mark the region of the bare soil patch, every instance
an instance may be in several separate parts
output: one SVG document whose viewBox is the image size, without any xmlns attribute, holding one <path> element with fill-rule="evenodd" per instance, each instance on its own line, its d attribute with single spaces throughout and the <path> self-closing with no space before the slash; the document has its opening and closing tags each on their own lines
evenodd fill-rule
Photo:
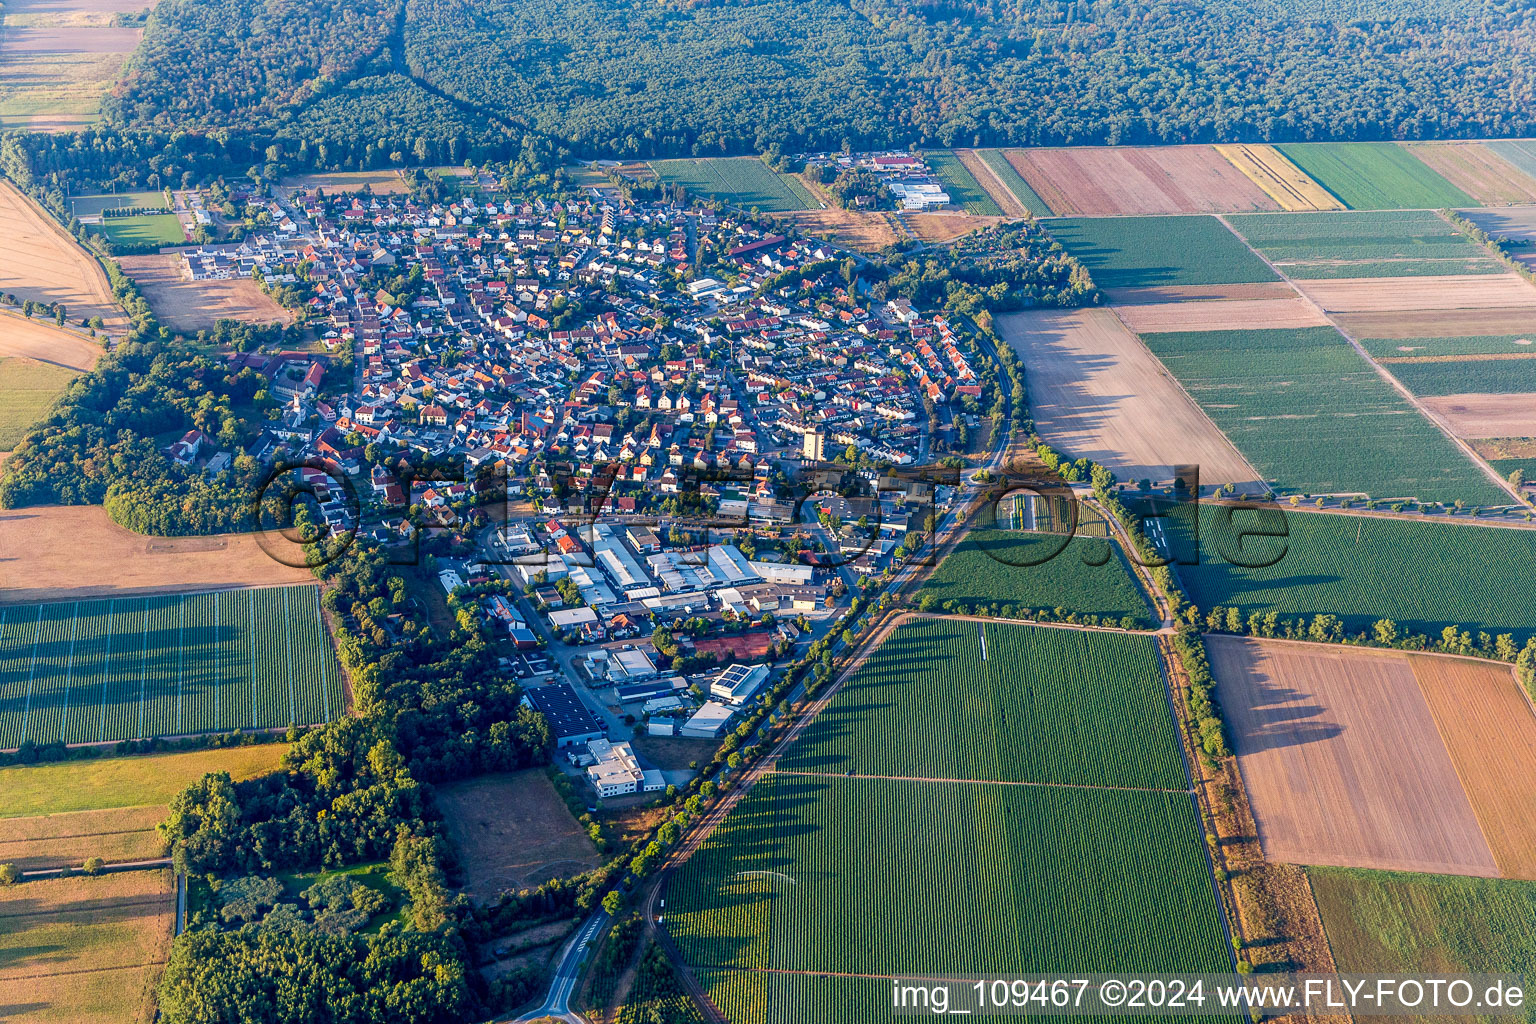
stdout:
<svg viewBox="0 0 1536 1024">
<path fill-rule="evenodd" d="M 1278 328 L 1301 328 L 1327 325 L 1327 320 L 1313 305 L 1299 298 L 1287 299 L 1240 299 L 1116 306 L 1115 311 L 1130 330 L 1139 333 Z"/>
<path fill-rule="evenodd" d="M 153 988 L 170 952 L 175 906 L 173 877 L 169 869 L 34 881 L 0 890 L 0 1008 L 5 1008 L 7 1020 L 21 1024 L 148 1024 L 155 1016 Z"/>
<path fill-rule="evenodd" d="M 32 817 L 0 819 L 0 863 L 13 863 L 23 871 L 64 866 L 78 867 L 89 857 L 100 857 L 108 863 L 152 859 L 166 855 L 165 844 L 154 827 L 168 815 L 164 804 L 139 807 L 84 811 Z"/>
<path fill-rule="evenodd" d="M 183 262 L 176 252 L 119 258 L 121 269 L 139 286 L 160 320 L 174 329 L 193 331 L 213 328 L 220 319 L 257 324 L 292 323 L 293 315 L 268 296 L 255 281 L 248 279 L 193 281 L 183 275 Z"/>
<path fill-rule="evenodd" d="M 1527 307 L 1536 311 L 1536 288 L 1516 274 L 1495 275 L 1457 275 L 1397 278 L 1350 278 L 1295 281 L 1297 288 L 1327 311 L 1342 313 L 1374 313 L 1431 310 L 1447 310 Z"/>
<path fill-rule="evenodd" d="M 1399 653 L 1229 637 L 1208 637 L 1207 644 L 1260 839 L 1268 859 L 1292 863 L 1493 876 L 1499 871 L 1406 655 Z"/>
<path fill-rule="evenodd" d="M 0 238 L 4 239 L 5 260 L 0 260 L 0 292 L 10 292 L 23 299 L 64 304 L 71 322 L 79 323 L 81 318 L 102 317 L 109 333 L 120 334 L 127 328 L 127 319 L 115 302 L 103 268 L 59 225 L 9 182 L 0 181 Z"/>
<path fill-rule="evenodd" d="M 985 161 L 973 150 L 962 150 L 954 150 L 957 158 L 1009 218 L 1021 218 L 1026 216 L 1027 212 L 1014 194 Z"/>
<path fill-rule="evenodd" d="M 720 743 L 716 740 L 681 737 L 653 736 L 646 734 L 635 737 L 632 744 L 637 753 L 648 762 L 663 770 L 674 770 L 687 769 L 691 762 L 707 763 Z"/>
<path fill-rule="evenodd" d="M 1536 717 L 1509 666 L 1476 660 L 1410 655 L 1411 666 L 1503 876 L 1536 880 L 1536 789 L 1526 783 L 1536 777 Z"/>
<path fill-rule="evenodd" d="M 939 213 L 914 213 L 905 215 L 905 222 L 917 238 L 925 242 L 947 242 L 976 230 L 1005 222 L 1006 218 L 982 216 L 955 212 Z"/>
<path fill-rule="evenodd" d="M 1279 211 L 1279 204 L 1210 146 L 1176 146 L 1148 148 L 1118 148 L 1102 147 L 1009 151 L 1009 161 L 1056 213 L 1109 216 L 1215 212 Z"/>
<path fill-rule="evenodd" d="M 1536 459 L 1536 438 L 1528 437 L 1485 438 L 1471 444 L 1478 455 L 1486 459 L 1504 460 L 1509 459 Z"/>
<path fill-rule="evenodd" d="M 542 770 L 493 775 L 439 787 L 436 798 L 465 875 L 464 891 L 475 899 L 490 900 L 503 891 L 536 886 L 555 877 L 568 877 L 599 865 L 594 846 Z"/>
<path fill-rule="evenodd" d="M 273 559 L 253 534 L 233 534 L 207 538 L 152 538 L 130 532 L 111 521 L 100 506 L 44 506 L 0 511 L 0 603 L 25 603 L 161 592 L 174 592 L 309 582 L 314 578 L 307 569 L 288 566 Z"/>
<path fill-rule="evenodd" d="M 1209 300 L 1268 299 L 1295 298 L 1295 292 L 1289 283 L 1282 281 L 1236 284 L 1146 286 L 1102 289 L 1105 299 L 1114 304 L 1134 305 Z"/>
<path fill-rule="evenodd" d="M 1420 397 L 1418 401 L 1446 423 L 1447 427 L 1459 437 L 1469 439 L 1536 435 L 1536 394 L 1458 394 L 1445 396 Z"/>
<path fill-rule="evenodd" d="M 396 170 L 384 169 L 378 170 L 327 172 L 284 178 L 281 184 L 284 189 L 307 188 L 322 188 L 328 192 L 340 192 L 361 191 L 366 187 L 374 194 L 400 194 L 408 191 L 400 172 Z"/>
<path fill-rule="evenodd" d="M 0 312 L 0 357 L 20 357 L 78 372 L 85 372 L 92 369 L 103 353 L 103 345 L 78 331 L 58 327 L 53 322 L 27 318 L 8 309 Z"/>
<path fill-rule="evenodd" d="M 1536 241 L 1536 205 L 1504 209 L 1491 209 L 1462 211 L 1467 217 L 1492 236 L 1502 236 L 1513 240 Z"/>
<path fill-rule="evenodd" d="M 830 234 L 835 241 L 864 252 L 875 252 L 893 245 L 897 240 L 897 236 L 888 219 L 890 215 L 879 211 L 854 211 L 838 207 L 823 186 L 800 175 L 799 179 L 807 190 L 825 205 L 823 209 L 798 211 L 775 216 L 795 225 L 803 232 L 816 235 Z"/>
<path fill-rule="evenodd" d="M 1089 308 L 1074 310 L 1038 310 L 998 317 L 999 328 L 1025 364 L 1031 391 L 1031 404 L 1039 434 L 1062 449 L 1104 464 L 1124 480 L 1170 480 L 1175 466 L 1199 464 L 1202 483 L 1262 487 L 1259 475 L 1189 397 L 1145 345 L 1109 309 Z"/>
<path fill-rule="evenodd" d="M 1405 147 L 1419 160 L 1466 193 L 1481 202 L 1496 205 L 1536 202 L 1536 180 L 1506 161 L 1483 143 L 1469 142 L 1428 142 L 1424 143 L 1406 143 Z"/>
<path fill-rule="evenodd" d="M 1509 307 L 1402 311 L 1386 313 L 1345 313 L 1333 315 L 1336 322 L 1355 337 L 1388 339 L 1434 337 L 1468 337 L 1517 334 L 1529 331 L 1536 311 L 1526 306 Z"/>
</svg>

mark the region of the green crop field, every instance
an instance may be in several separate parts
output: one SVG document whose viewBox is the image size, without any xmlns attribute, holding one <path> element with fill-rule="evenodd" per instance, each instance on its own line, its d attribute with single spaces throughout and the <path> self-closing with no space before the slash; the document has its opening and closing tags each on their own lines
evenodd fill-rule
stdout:
<svg viewBox="0 0 1536 1024">
<path fill-rule="evenodd" d="M 78 375 L 77 371 L 20 358 L 0 359 L 0 451 L 7 451 L 15 447 L 30 428 L 41 419 L 69 383 Z"/>
<path fill-rule="evenodd" d="M 1276 611 L 1283 616 L 1335 614 L 1351 633 L 1366 629 L 1378 618 L 1392 619 L 1402 631 L 1421 632 L 1436 639 L 1445 625 L 1456 624 L 1467 630 L 1513 634 L 1520 644 L 1536 632 L 1536 589 L 1530 585 L 1531 566 L 1536 564 L 1536 531 L 1497 528 L 1443 519 L 1420 521 L 1311 512 L 1241 511 L 1228 514 L 1220 506 L 1202 505 L 1199 516 L 1199 565 L 1185 564 L 1193 559 L 1192 516 L 1182 511 L 1166 521 L 1178 572 L 1195 604 L 1205 610 L 1218 605 L 1240 607 L 1244 613 Z M 1281 537 L 1255 536 L 1260 531 L 1288 531 Z"/>
<path fill-rule="evenodd" d="M 936 175 L 944 184 L 953 205 L 960 206 L 969 214 L 1002 217 L 1004 212 L 951 151 L 925 151 L 923 158 Z"/>
<path fill-rule="evenodd" d="M 1088 267 L 1096 284 L 1102 288 L 1266 282 L 1278 279 L 1276 274 L 1216 218 L 1207 216 L 1174 216 L 1168 217 L 1096 218 L 1060 218 L 1043 222 L 1050 234 Z"/>
<path fill-rule="evenodd" d="M 1079 537 L 1043 536 L 1018 531 L 977 529 L 970 532 L 953 553 L 945 558 L 922 586 L 918 598 L 931 594 L 941 607 L 950 601 L 969 610 L 995 606 L 1001 614 L 1009 605 L 1019 617 L 1038 609 L 1096 615 L 1115 624 L 1128 615 L 1143 627 L 1150 622 L 1150 608 L 1117 546 L 1103 539 Z"/>
<path fill-rule="evenodd" d="M 791 189 L 784 178 L 777 174 L 759 158 L 706 158 L 651 161 L 650 166 L 660 179 L 669 184 L 680 184 L 692 193 L 718 199 L 743 209 L 756 208 L 769 212 L 791 212 L 814 208 L 816 204 L 806 202 L 801 196 L 803 189 Z"/>
<path fill-rule="evenodd" d="M 1278 493 L 1362 493 L 1378 498 L 1401 497 L 1480 504 L 1508 504 L 1511 498 L 1492 485 L 1469 458 L 1404 399 L 1331 327 L 1315 328 L 1146 334 L 1142 339 Z"/>
<path fill-rule="evenodd" d="M 1366 210 L 1433 209 L 1477 205 L 1476 201 L 1418 160 L 1410 151 L 1394 143 L 1316 143 L 1282 144 L 1277 147 L 1285 156 L 1352 209 Z"/>
<path fill-rule="evenodd" d="M 1523 472 L 1526 480 L 1531 481 L 1536 481 L 1536 458 L 1511 458 L 1507 459 L 1490 459 L 1486 461 L 1502 476 L 1507 478 L 1517 469 Z"/>
<path fill-rule="evenodd" d="M 1308 868 L 1307 873 L 1339 971 L 1351 973 L 1410 973 L 1430 968 L 1448 973 L 1532 974 L 1536 962 L 1536 884 L 1526 881 L 1330 868 Z"/>
<path fill-rule="evenodd" d="M 1053 214 L 1048 205 L 1038 195 L 1027 182 L 1008 161 L 1003 150 L 977 150 L 980 157 L 1004 183 L 1022 205 L 1035 217 L 1048 217 Z"/>
<path fill-rule="evenodd" d="M 1423 338 L 1361 339 L 1361 343 L 1372 356 L 1381 359 L 1431 357 L 1463 358 L 1481 355 L 1528 355 L 1536 358 L 1536 322 L 1528 335 L 1515 335 Z"/>
<path fill-rule="evenodd" d="M 1485 144 L 1498 155 L 1528 175 L 1536 176 L 1536 141 L 1526 140 L 1511 140 L 1491 142 Z"/>
<path fill-rule="evenodd" d="M 761 781 L 678 872 L 667 893 L 666 921 L 689 963 L 705 968 L 802 970 L 877 975 L 1076 971 L 1216 972 L 1232 967 L 1192 800 L 1187 793 L 828 777 L 810 778 L 773 774 Z"/>
<path fill-rule="evenodd" d="M 180 245 L 186 243 L 186 235 L 176 214 L 167 213 L 111 218 L 104 218 L 100 225 L 93 225 L 91 229 L 105 233 L 112 241 L 137 245 L 154 244 L 164 246 Z"/>
<path fill-rule="evenodd" d="M 1434 212 L 1413 210 L 1382 212 L 1331 212 L 1233 215 L 1227 218 L 1239 234 L 1289 275 L 1301 279 L 1352 277 L 1386 277 L 1505 272 L 1504 265 Z"/>
<path fill-rule="evenodd" d="M 0 817 L 18 817 L 169 803 L 174 796 L 209 772 L 226 771 L 237 781 L 275 771 L 289 744 L 274 742 L 193 751 L 64 761 L 0 768 L 0 792 L 7 794 Z"/>
<path fill-rule="evenodd" d="M 779 763 L 780 770 L 932 778 L 1070 783 L 1183 790 L 1188 785 L 1177 747 L 1154 640 L 1150 636 L 940 619 L 907 622 L 882 643 Z"/>
<path fill-rule="evenodd" d="M 1415 394 L 1429 396 L 1481 393 L 1512 394 L 1531 394 L 1536 402 L 1536 358 L 1507 360 L 1469 360 L 1390 364 L 1386 368 Z"/>
<path fill-rule="evenodd" d="M 329 721 L 344 712 L 339 667 L 321 619 L 316 586 L 296 586 L 178 596 L 159 596 L 0 608 L 0 748 L 15 748 L 21 743 L 85 743 L 245 728 L 269 728 Z"/>
</svg>

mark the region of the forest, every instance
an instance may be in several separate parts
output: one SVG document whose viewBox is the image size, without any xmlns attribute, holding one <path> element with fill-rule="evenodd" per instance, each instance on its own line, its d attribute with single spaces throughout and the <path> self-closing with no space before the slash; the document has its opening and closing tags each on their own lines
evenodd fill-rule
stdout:
<svg viewBox="0 0 1536 1024">
<path fill-rule="evenodd" d="M 105 110 L 116 127 L 266 131 L 314 159 L 325 145 L 336 163 L 454 161 L 492 148 L 507 156 L 534 135 L 583 156 L 665 156 L 920 145 L 954 146 L 1513 136 L 1533 133 L 1533 106 L 1509 99 L 1527 94 L 1536 63 L 1536 6 L 1529 0 L 1328 3 L 1276 0 L 1257 5 L 1189 0 L 501 0 L 368 0 L 360 5 L 326 0 L 163 0 L 150 15 L 146 36 Z"/>
</svg>

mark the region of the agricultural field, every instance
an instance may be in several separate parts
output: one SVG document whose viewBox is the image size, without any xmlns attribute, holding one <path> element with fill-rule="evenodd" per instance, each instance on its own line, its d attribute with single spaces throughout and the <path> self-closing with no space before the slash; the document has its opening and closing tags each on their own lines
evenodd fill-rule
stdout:
<svg viewBox="0 0 1536 1024">
<path fill-rule="evenodd" d="M 1536 242 L 1536 205 L 1516 208 L 1488 209 L 1459 211 L 1494 238 L 1503 237 L 1518 242 Z"/>
<path fill-rule="evenodd" d="M 1284 863 L 1382 868 L 1491 876 L 1498 873 L 1497 864 L 1406 654 L 1396 652 L 1234 637 L 1209 637 L 1206 645 L 1266 859 Z M 1505 669 L 1505 683 L 1518 699 L 1511 673 Z"/>
<path fill-rule="evenodd" d="M 1101 147 L 1007 150 L 1008 161 L 1057 215 L 1126 216 L 1280 210 L 1281 206 L 1258 185 L 1209 146 L 1172 146 L 1135 148 Z"/>
<path fill-rule="evenodd" d="M 1380 278 L 1340 278 L 1297 282 L 1297 288 L 1325 310 L 1335 313 L 1400 314 L 1411 323 L 1421 312 L 1443 310 L 1500 310 L 1524 316 L 1536 326 L 1536 287 L 1514 273 L 1486 274 Z"/>
<path fill-rule="evenodd" d="M 1217 219 L 1206 215 L 1150 218 L 1064 218 L 1044 222 L 1049 233 L 1089 268 L 1096 284 L 1102 288 L 1231 284 L 1274 281 L 1278 276 Z"/>
<path fill-rule="evenodd" d="M 1530 587 L 1528 566 L 1536 560 L 1536 531 L 1487 527 L 1442 520 L 1420 521 L 1313 512 L 1235 511 L 1207 504 L 1200 509 L 1199 562 L 1196 566 L 1188 512 L 1180 511 L 1165 521 L 1178 563 L 1176 569 L 1198 607 L 1238 606 L 1244 614 L 1273 611 L 1283 616 L 1338 615 L 1349 633 L 1367 629 L 1376 619 L 1389 618 L 1403 631 L 1437 636 L 1451 623 L 1471 632 L 1512 633 L 1520 645 L 1536 631 L 1536 590 Z M 1287 531 L 1278 537 L 1256 536 L 1257 531 Z"/>
<path fill-rule="evenodd" d="M 1459 394 L 1425 396 L 1419 400 L 1424 407 L 1458 437 L 1469 440 L 1536 435 L 1536 405 L 1528 394 L 1457 393 Z"/>
<path fill-rule="evenodd" d="M 1188 331 L 1279 328 L 1300 328 L 1326 326 L 1327 319 L 1315 306 L 1292 294 L 1289 298 L 1243 299 L 1218 299 L 1205 301 L 1163 302 L 1135 305 L 1115 305 L 1114 312 L 1130 331 L 1137 334 Z"/>
<path fill-rule="evenodd" d="M 1344 209 L 1343 204 L 1338 199 L 1307 176 L 1272 145 L 1219 145 L 1214 148 L 1234 166 L 1274 200 L 1283 211 L 1297 211 Z"/>
<path fill-rule="evenodd" d="M 0 819 L 0 863 L 10 863 L 23 872 L 64 867 L 79 868 L 88 857 L 99 857 L 108 863 L 152 860 L 165 856 L 167 847 L 155 827 L 169 814 L 164 804 Z"/>
<path fill-rule="evenodd" d="M 1112 310 L 1088 308 L 1073 310 L 1035 310 L 998 317 L 996 326 L 1026 367 L 1030 407 L 1039 435 L 1062 450 L 1106 466 L 1122 480 L 1171 480 L 1176 466 L 1198 465 L 1205 485 L 1231 483 L 1257 489 L 1260 477 L 1135 335 L 1131 334 Z"/>
<path fill-rule="evenodd" d="M 1504 140 L 1490 142 L 1486 144 L 1489 149 L 1504 160 L 1528 176 L 1536 179 L 1536 140 Z"/>
<path fill-rule="evenodd" d="M 706 969 L 783 969 L 876 975 L 1079 971 L 1222 971 L 1231 966 L 1191 797 L 1186 793 L 830 777 L 812 778 L 773 774 L 761 781 L 677 874 L 668 891 L 667 923 L 690 963 Z"/>
<path fill-rule="evenodd" d="M 951 601 L 973 611 L 986 607 L 1000 611 L 1010 605 L 1020 617 L 1040 609 L 1080 615 L 1093 614 L 1116 625 L 1127 616 L 1142 628 L 1149 624 L 1150 608 L 1117 546 L 1106 540 L 1080 537 L 1066 538 L 1002 530 L 972 530 L 936 568 L 919 591 L 919 600 L 931 594 L 941 606 Z"/>
<path fill-rule="evenodd" d="M 285 743 L 266 743 L 205 750 L 55 762 L 0 768 L 0 784 L 7 796 L 0 815 L 29 817 L 169 803 L 174 796 L 209 772 L 227 771 L 236 781 L 274 771 L 288 747 Z"/>
<path fill-rule="evenodd" d="M 943 184 L 950 197 L 952 205 L 963 208 L 967 213 L 980 216 L 1003 217 L 1005 212 L 955 153 L 948 151 L 926 151 L 921 156 Z"/>
<path fill-rule="evenodd" d="M 293 314 L 267 295 L 255 281 L 248 278 L 192 281 L 183 275 L 183 262 L 177 253 L 122 256 L 117 259 L 121 269 L 140 289 L 162 323 L 175 329 L 190 331 L 212 329 L 220 319 L 262 324 L 293 322 Z"/>
<path fill-rule="evenodd" d="M 1047 782 L 1178 790 L 1188 787 L 1169 712 L 1155 643 L 1152 637 L 952 619 L 912 618 L 901 625 L 875 650 L 777 765 L 779 771 L 1010 782 Z"/>
<path fill-rule="evenodd" d="M 1432 209 L 1478 205 L 1470 196 L 1437 174 L 1406 149 L 1394 143 L 1299 143 L 1283 144 L 1277 147 L 1288 159 L 1353 210 L 1391 210 Z"/>
<path fill-rule="evenodd" d="M 140 42 L 142 29 L 113 23 L 117 14 L 138 14 L 153 5 L 137 0 L 12 0 L 5 5 L 3 26 L 0 30 L 0 127 L 50 131 L 77 129 L 99 120 L 101 101 L 118 81 L 126 58 Z"/>
<path fill-rule="evenodd" d="M 103 351 L 101 344 L 80 331 L 58 327 L 53 319 L 26 318 L 18 312 L 0 308 L 0 358 L 21 360 L 44 365 L 50 369 L 70 372 L 71 376 L 93 369 Z"/>
<path fill-rule="evenodd" d="M 17 1024 L 148 1024 L 155 1019 L 154 986 L 169 955 L 175 915 L 175 885 L 169 869 L 42 880 L 0 889 L 0 1011 Z"/>
<path fill-rule="evenodd" d="M 1233 216 L 1227 220 L 1239 234 L 1290 277 L 1297 279 L 1328 278 L 1380 278 L 1477 273 L 1502 274 L 1507 269 L 1476 243 L 1432 211 L 1303 213 L 1278 216 Z"/>
<path fill-rule="evenodd" d="M 667 184 L 681 185 L 691 193 L 720 200 L 743 209 L 757 208 L 765 212 L 791 212 L 815 208 L 803 186 L 790 187 L 790 176 L 776 174 L 758 157 L 723 158 L 657 160 L 649 163 L 657 177 Z"/>
<path fill-rule="evenodd" d="M 1332 327 L 1295 330 L 1208 331 L 1143 335 L 1144 342 L 1278 493 L 1350 494 L 1492 504 L 1508 504 L 1509 496 L 1489 482 L 1472 461 L 1393 389 Z"/>
<path fill-rule="evenodd" d="M 321 618 L 318 587 L 300 586 L 188 595 L 116 599 L 0 608 L 0 749 L 27 743 L 94 743 L 232 729 L 266 729 L 330 721 L 345 711 L 340 669 Z"/>
<path fill-rule="evenodd" d="M 1487 144 L 1472 142 L 1428 142 L 1404 144 L 1410 153 L 1443 178 L 1475 199 L 1479 203 L 1491 206 L 1522 204 L 1536 202 L 1536 178 L 1522 171 L 1504 159 Z"/>
<path fill-rule="evenodd" d="M 44 416 L 67 386 L 78 375 L 73 368 L 51 365 L 24 358 L 0 358 L 0 451 L 12 450 L 32 426 Z M 0 331 L 4 331 L 9 324 L 0 324 Z"/>
<path fill-rule="evenodd" d="M 0 181 L 0 235 L 6 239 L 7 260 L 0 262 L 0 292 L 14 294 L 21 299 L 64 304 L 73 323 L 99 315 L 112 335 L 120 334 L 126 327 L 126 317 L 116 304 L 103 268 L 75 239 L 8 181 Z"/>
<path fill-rule="evenodd" d="M 991 172 L 1014 197 L 1018 203 L 1032 215 L 1036 217 L 1049 217 L 1054 212 L 1029 185 L 1009 160 L 1006 152 L 1002 150 L 989 149 L 974 151 Z"/>
<path fill-rule="evenodd" d="M 1466 359 L 1387 360 L 1389 371 L 1411 391 L 1421 396 L 1443 396 L 1481 394 L 1525 394 L 1536 403 L 1536 355 L 1525 357 Z"/>
<path fill-rule="evenodd" d="M 463 891 L 478 900 L 491 901 L 502 891 L 536 887 L 553 878 L 566 878 L 597 866 L 599 862 L 594 846 L 541 769 L 482 777 L 438 786 L 434 796 L 464 875 Z"/>
<path fill-rule="evenodd" d="M 342 192 L 363 191 L 379 195 L 405 194 L 408 190 L 400 171 L 392 169 L 369 170 L 314 173 L 284 178 L 280 187 L 287 190 L 302 188 L 318 188 L 330 192 Z M 462 167 L 454 170 L 462 171 Z"/>
</svg>

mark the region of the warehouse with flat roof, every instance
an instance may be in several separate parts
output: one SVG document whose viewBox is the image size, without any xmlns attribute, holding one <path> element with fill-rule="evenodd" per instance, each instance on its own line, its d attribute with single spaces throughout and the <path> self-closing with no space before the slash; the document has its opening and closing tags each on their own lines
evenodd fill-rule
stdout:
<svg viewBox="0 0 1536 1024">
<path fill-rule="evenodd" d="M 605 738 L 604 730 L 599 722 L 568 683 L 557 683 L 549 685 L 529 688 L 525 691 L 524 702 L 544 715 L 556 740 L 557 747 L 574 746 Z"/>
</svg>

